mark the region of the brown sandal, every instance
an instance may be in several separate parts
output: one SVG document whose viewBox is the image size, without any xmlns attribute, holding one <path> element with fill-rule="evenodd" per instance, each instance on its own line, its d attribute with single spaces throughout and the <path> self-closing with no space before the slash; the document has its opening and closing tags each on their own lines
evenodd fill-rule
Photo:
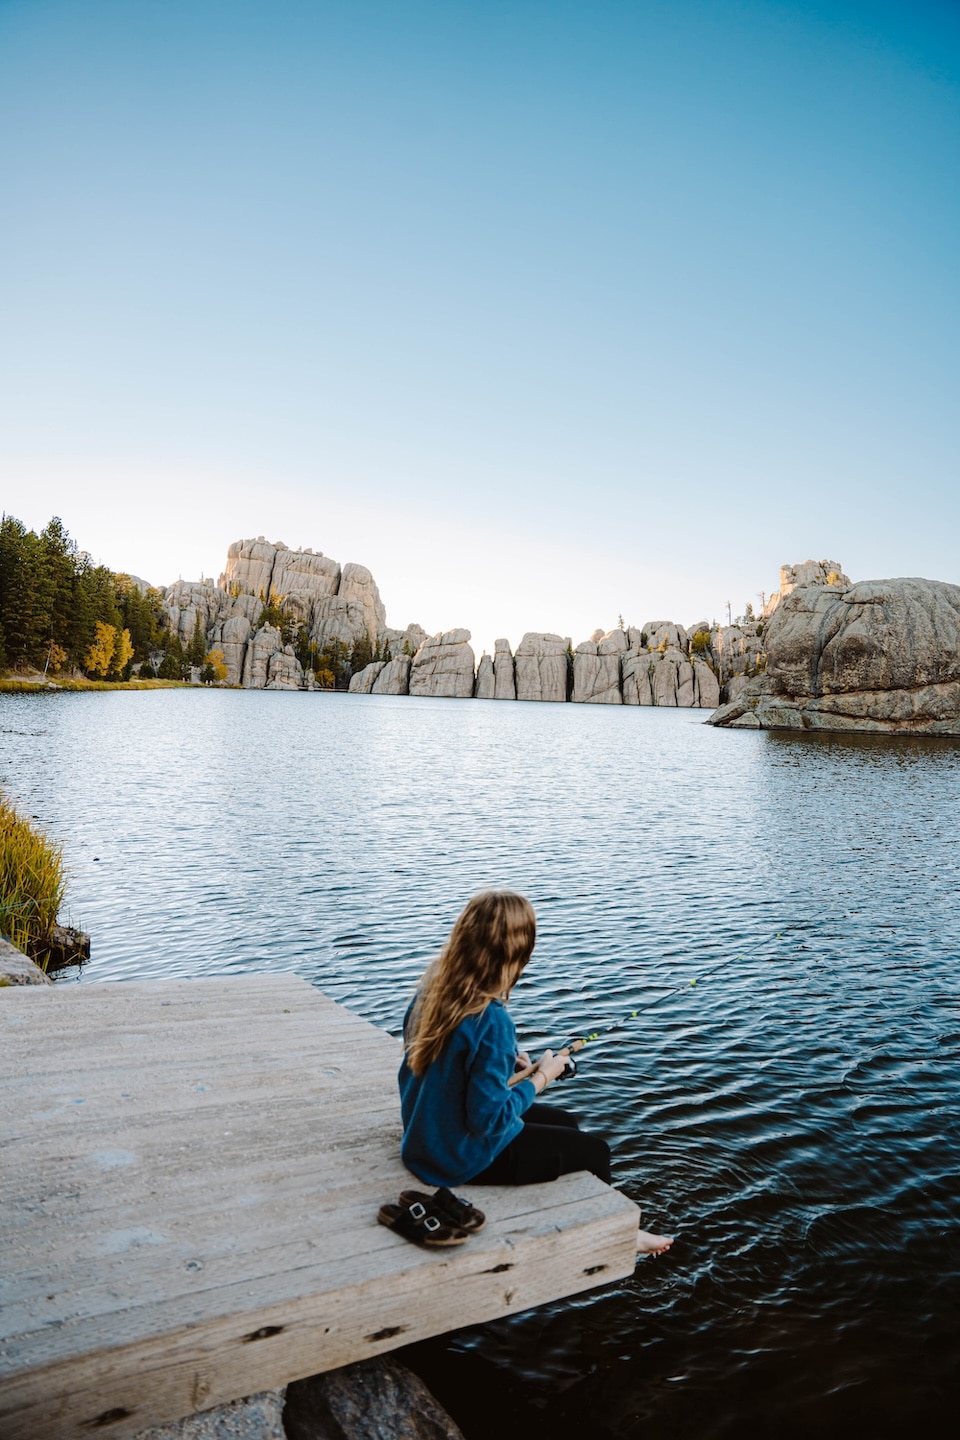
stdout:
<svg viewBox="0 0 960 1440">
<path fill-rule="evenodd" d="M 444 1186 L 432 1195 L 415 1190 L 404 1190 L 399 1197 L 401 1205 L 409 1206 L 418 1203 L 441 1221 L 472 1234 L 479 1232 L 487 1221 L 484 1212 L 458 1197 Z"/>
<path fill-rule="evenodd" d="M 468 1232 L 462 1228 L 452 1225 L 439 1215 L 430 1213 L 422 1203 L 416 1201 L 412 1203 L 386 1204 L 380 1207 L 377 1218 L 379 1223 L 391 1229 L 404 1238 L 422 1247 L 437 1248 L 456 1246 L 465 1242 L 469 1237 Z"/>
</svg>

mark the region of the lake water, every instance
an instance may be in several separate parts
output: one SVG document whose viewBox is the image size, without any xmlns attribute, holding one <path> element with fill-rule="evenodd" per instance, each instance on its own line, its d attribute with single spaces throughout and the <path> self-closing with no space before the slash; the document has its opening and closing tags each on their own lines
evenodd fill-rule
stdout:
<svg viewBox="0 0 960 1440">
<path fill-rule="evenodd" d="M 528 893 L 538 909 L 541 938 L 512 1006 L 522 1037 L 533 1047 L 639 1015 L 585 1051 L 578 1077 L 556 1095 L 612 1140 L 618 1181 L 643 1207 L 645 1226 L 679 1234 L 672 1256 L 641 1263 L 629 1282 L 452 1338 L 419 1359 L 440 1383 L 475 1388 L 471 1437 L 530 1435 L 530 1425 L 575 1424 L 583 1439 L 820 1435 L 953 1432 L 960 1389 L 960 745 L 950 742 L 715 731 L 694 711 L 254 692 L 167 692 L 0 696 L 0 785 L 66 846 L 70 920 L 93 934 L 93 959 L 58 983 L 292 969 L 371 1021 L 396 1033 L 411 988 L 470 893 L 503 885 Z"/>
</svg>

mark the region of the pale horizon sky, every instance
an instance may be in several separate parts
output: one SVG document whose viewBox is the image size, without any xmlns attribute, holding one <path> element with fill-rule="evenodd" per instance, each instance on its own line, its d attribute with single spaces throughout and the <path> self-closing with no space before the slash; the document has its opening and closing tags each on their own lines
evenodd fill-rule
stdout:
<svg viewBox="0 0 960 1440">
<path fill-rule="evenodd" d="M 762 0 L 293 0 L 0 0 L 0 508 L 37 529 L 58 513 L 77 542 L 104 563 L 159 583 L 221 573 L 230 541 L 257 534 L 370 567 L 393 625 L 471 629 L 477 651 L 541 628 L 581 639 L 618 621 L 721 619 L 776 587 L 780 563 L 829 557 L 855 579 L 916 574 L 960 584 L 957 385 L 960 228 L 960 7 L 945 0 L 782 3 Z"/>
</svg>

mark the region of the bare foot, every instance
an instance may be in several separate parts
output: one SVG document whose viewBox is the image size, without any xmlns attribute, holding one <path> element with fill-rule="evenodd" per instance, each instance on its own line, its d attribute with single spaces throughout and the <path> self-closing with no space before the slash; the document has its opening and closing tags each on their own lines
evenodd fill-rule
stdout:
<svg viewBox="0 0 960 1440">
<path fill-rule="evenodd" d="M 640 1230 L 637 1237 L 637 1255 L 654 1256 L 664 1253 L 672 1246 L 675 1237 L 658 1235 Z"/>
</svg>

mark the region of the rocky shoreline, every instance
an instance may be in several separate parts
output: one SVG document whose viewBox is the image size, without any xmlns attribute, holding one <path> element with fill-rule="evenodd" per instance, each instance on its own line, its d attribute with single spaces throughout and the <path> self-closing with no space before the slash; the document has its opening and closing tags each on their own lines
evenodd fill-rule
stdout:
<svg viewBox="0 0 960 1440">
<path fill-rule="evenodd" d="M 373 658 L 354 669 L 348 681 L 352 693 L 714 709 L 730 681 L 754 674 L 762 651 L 762 621 L 749 616 L 724 626 L 703 620 L 687 627 L 666 619 L 601 631 L 574 646 L 571 638 L 548 632 L 527 632 L 514 651 L 506 638 L 497 639 L 493 654 L 474 655 L 469 629 L 454 628 L 430 636 L 417 624 L 391 629 L 376 581 L 364 566 L 339 563 L 314 550 L 294 550 L 260 537 L 231 543 L 220 580 L 180 581 L 163 591 L 169 624 L 186 647 L 199 626 L 207 646 L 222 653 L 227 684 L 250 689 L 294 690 L 323 688 L 315 671 L 304 665 L 282 625 L 261 618 L 280 609 L 299 626 L 314 654 L 333 644 L 353 653 L 362 645 Z"/>
<path fill-rule="evenodd" d="M 771 616 L 765 633 L 766 659 L 764 674 L 744 684 L 710 719 L 709 724 L 734 728 L 960 737 L 960 586 L 917 578 L 902 578 L 848 584 L 806 585 L 787 595 Z"/>
</svg>

